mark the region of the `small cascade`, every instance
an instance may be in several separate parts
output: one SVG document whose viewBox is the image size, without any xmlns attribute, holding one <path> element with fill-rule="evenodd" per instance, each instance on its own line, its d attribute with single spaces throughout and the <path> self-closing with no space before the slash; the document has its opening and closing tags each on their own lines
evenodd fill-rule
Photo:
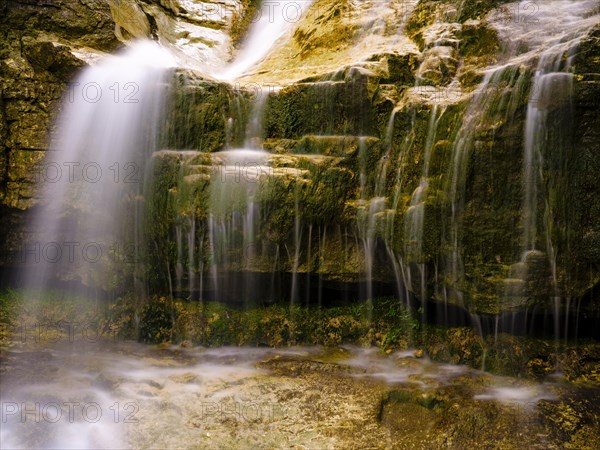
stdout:
<svg viewBox="0 0 600 450">
<path fill-rule="evenodd" d="M 321 229 L 319 229 L 319 261 L 318 263 L 320 268 L 323 261 L 324 257 L 326 253 L 327 237 L 327 225 L 324 225 L 321 233 Z M 323 278 L 319 275 L 319 280 L 317 302 L 319 309 L 323 306 Z"/>
<path fill-rule="evenodd" d="M 574 57 L 582 36 L 598 23 L 597 2 L 581 0 L 572 2 L 556 1 L 536 5 L 535 23 L 543 32 L 532 32 L 529 21 L 518 21 L 499 23 L 493 17 L 491 21 L 505 40 L 511 40 L 506 56 L 510 64 L 522 64 L 531 68 L 532 76 L 527 76 L 528 93 L 523 133 L 522 191 L 520 256 L 512 266 L 505 284 L 506 301 L 511 304 L 524 306 L 527 310 L 542 307 L 551 315 L 557 342 L 563 332 L 566 338 L 570 316 L 577 316 L 576 312 L 563 310 L 558 279 L 569 275 L 568 264 L 560 266 L 561 252 L 569 247 L 568 236 L 558 229 L 566 225 L 558 223 L 556 213 L 565 214 L 568 208 L 564 175 L 567 171 L 572 152 L 571 145 L 574 112 L 572 106 Z M 511 331 L 528 332 L 527 318 L 523 325 L 509 327 Z M 564 313 L 565 323 L 561 331 L 560 318 Z M 527 8 L 527 2 L 522 2 L 518 8 Z"/>
<path fill-rule="evenodd" d="M 301 217 L 299 209 L 298 188 L 296 185 L 294 199 L 294 216 L 293 239 L 293 256 L 291 265 L 292 277 L 290 297 L 290 302 L 292 306 L 298 304 L 299 289 L 298 286 L 298 272 L 300 263 L 300 259 L 302 240 Z"/>
<path fill-rule="evenodd" d="M 279 88 L 275 85 L 266 84 L 257 86 L 255 91 L 249 118 L 246 128 L 245 139 L 244 144 L 245 148 L 259 149 L 262 148 L 263 118 L 264 120 L 265 110 L 269 96 L 276 93 Z"/>
<path fill-rule="evenodd" d="M 212 289 L 217 293 L 226 291 L 231 280 L 221 279 L 221 274 L 229 272 L 243 272 L 250 269 L 259 249 L 258 225 L 260 218 L 260 212 L 255 202 L 255 197 L 260 179 L 270 169 L 265 165 L 267 153 L 259 150 L 237 149 L 215 153 L 216 170 L 210 181 L 210 200 L 207 206 L 208 216 L 208 232 L 209 252 L 211 256 L 210 268 Z"/>
<path fill-rule="evenodd" d="M 423 165 L 421 178 L 417 187 L 411 197 L 410 204 L 406 211 L 404 227 L 404 256 L 407 262 L 416 267 L 418 274 L 418 288 L 415 282 L 411 282 L 411 289 L 419 295 L 425 305 L 428 298 L 427 287 L 427 270 L 423 246 L 424 232 L 425 204 L 427 197 L 427 192 L 429 185 L 429 169 L 432 150 L 436 135 L 436 131 L 439 119 L 443 113 L 443 109 L 437 104 L 435 104 L 430 115 L 428 129 L 423 151 Z M 423 307 L 423 315 L 427 310 Z M 437 112 L 441 109 L 441 114 Z M 411 267 L 406 268 L 410 271 Z"/>
<path fill-rule="evenodd" d="M 568 67 L 562 67 L 565 59 L 562 51 L 547 53 L 541 57 L 533 79 L 527 110 L 527 115 L 525 123 L 524 166 L 523 237 L 523 247 L 525 252 L 539 248 L 537 240 L 538 234 L 537 212 L 540 191 L 540 176 L 543 165 L 543 151 L 551 144 L 558 145 L 555 151 L 562 155 L 568 150 L 564 147 L 568 144 L 568 128 L 570 127 L 573 75 L 568 72 L 570 59 L 566 59 Z M 557 123 L 558 127 L 553 133 L 549 133 L 549 120 L 548 115 L 549 109 L 562 109 L 559 118 L 567 122 Z"/>
<path fill-rule="evenodd" d="M 298 21 L 306 12 L 310 6 L 312 0 L 305 0 L 301 2 L 289 0 L 283 0 L 279 2 L 264 2 L 256 20 L 249 29 L 247 39 L 231 64 L 230 64 L 220 72 L 215 74 L 216 78 L 224 80 L 233 80 L 245 74 L 263 59 L 273 48 L 278 40 L 291 30 Z"/>
<path fill-rule="evenodd" d="M 446 287 L 450 290 L 449 294 L 461 304 L 463 303 L 461 288 L 464 278 L 464 270 L 462 236 L 462 216 L 464 212 L 464 197 L 466 178 L 469 165 L 469 158 L 477 143 L 477 135 L 487 127 L 499 122 L 510 123 L 514 116 L 518 104 L 516 100 L 522 94 L 527 78 L 520 70 L 518 66 L 504 65 L 488 71 L 474 93 L 466 111 L 464 121 L 456 134 L 452 147 L 450 166 L 445 189 L 450 203 L 450 213 L 448 229 L 445 237 L 449 251 L 446 257 L 445 269 L 448 279 L 448 283 Z"/>
<path fill-rule="evenodd" d="M 276 5 L 264 4 L 248 33 L 248 37 L 233 61 L 224 70 L 211 74 L 216 78 L 234 83 L 237 95 L 232 97 L 230 110 L 233 116 L 226 119 L 225 134 L 225 149 L 212 154 L 211 171 L 208 182 L 209 198 L 204 206 L 207 215 L 205 224 L 196 224 L 195 216 L 188 217 L 184 212 L 177 219 L 186 223 L 187 261 L 188 272 L 184 290 L 201 298 L 206 295 L 213 299 L 225 301 L 227 292 L 249 292 L 259 280 L 254 280 L 251 272 L 256 271 L 263 253 L 271 255 L 272 245 L 262 239 L 260 204 L 256 200 L 261 179 L 270 173 L 272 169 L 267 165 L 268 154 L 262 150 L 263 119 L 269 96 L 275 93 L 280 87 L 275 83 L 239 83 L 234 81 L 253 67 L 271 51 L 281 37 L 292 28 L 297 21 L 288 21 L 290 12 L 296 13 L 298 20 L 311 3 L 304 2 L 298 12 L 299 3 L 286 1 Z M 273 274 L 280 270 L 279 245 L 274 249 Z M 182 253 L 180 230 L 176 227 L 177 261 Z M 240 100 L 248 94 L 252 97 L 248 112 Z M 183 175 L 179 182 L 178 195 L 182 195 L 182 187 L 186 182 Z M 177 263 L 176 273 L 179 285 L 183 286 L 178 275 L 184 271 Z M 276 292 L 275 281 L 272 277 L 270 292 Z M 292 288 L 292 298 L 296 295 L 295 284 Z M 236 147 L 236 143 L 244 143 L 242 148 Z M 296 237 L 301 233 L 298 223 Z M 191 200 L 184 198 L 183 203 Z"/>
<path fill-rule="evenodd" d="M 369 167 L 368 160 L 370 155 L 366 143 L 366 137 L 359 137 L 358 144 L 359 174 L 359 199 L 360 205 L 357 219 L 358 223 L 358 233 L 363 253 L 364 261 L 364 284 L 365 286 L 363 295 L 367 302 L 372 302 L 373 298 L 374 264 L 376 256 L 377 238 L 377 222 L 385 207 L 386 200 L 381 189 L 385 186 L 385 179 L 378 175 L 375 179 L 374 186 L 369 186 L 368 179 L 368 173 Z M 385 171 L 386 163 L 386 158 L 381 158 L 379 170 L 379 174 L 382 174 L 381 170 Z"/>
<path fill-rule="evenodd" d="M 545 157 L 549 157 L 561 167 L 571 152 L 570 143 L 572 109 L 573 75 L 569 72 L 571 61 L 569 54 L 560 49 L 546 52 L 540 59 L 533 80 L 527 110 L 525 129 L 523 176 L 524 197 L 523 202 L 523 256 L 521 261 L 525 271 L 523 279 L 529 281 L 540 278 L 531 265 L 529 256 L 537 252 L 548 262 L 551 278 L 549 289 L 554 311 L 554 325 L 557 344 L 561 333 L 560 319 L 561 305 L 558 282 L 556 246 L 553 242 L 553 214 L 549 190 L 553 188 L 552 180 L 545 180 L 543 174 L 544 162 Z M 539 232 L 543 233 L 544 239 L 538 239 Z M 548 154 L 547 149 L 552 149 L 552 155 Z M 541 215 L 541 224 L 537 221 Z"/>
</svg>

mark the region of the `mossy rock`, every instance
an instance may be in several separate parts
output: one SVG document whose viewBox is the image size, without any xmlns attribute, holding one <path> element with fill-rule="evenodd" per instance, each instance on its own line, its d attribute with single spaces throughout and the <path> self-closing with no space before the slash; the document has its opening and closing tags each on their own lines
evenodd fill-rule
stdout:
<svg viewBox="0 0 600 450">
<path fill-rule="evenodd" d="M 463 24 L 458 37 L 460 39 L 459 48 L 460 55 L 464 57 L 467 64 L 473 64 L 479 66 L 487 66 L 496 62 L 496 56 L 500 49 L 500 42 L 495 30 L 491 28 L 484 22 L 479 22 L 475 23 L 469 23 Z"/>
<path fill-rule="evenodd" d="M 585 392 L 577 392 L 569 398 L 556 401 L 543 401 L 539 403 L 540 414 L 547 432 L 563 449 L 593 449 L 600 438 L 600 419 L 595 408 L 600 399 L 596 390 L 589 390 Z"/>
<path fill-rule="evenodd" d="M 141 313 L 140 327 L 139 334 L 139 339 L 144 342 L 153 343 L 157 343 L 166 342 L 171 340 L 173 325 L 177 316 L 177 310 L 171 300 L 164 297 L 158 297 L 150 300 L 144 307 Z"/>
<path fill-rule="evenodd" d="M 231 85 L 204 79 L 198 74 L 190 71 L 175 72 L 167 106 L 172 113 L 168 115 L 165 120 L 163 135 L 161 143 L 163 148 L 186 150 L 200 150 L 206 152 L 213 152 L 224 148 L 227 142 L 227 123 L 230 118 L 234 118 L 234 128 L 231 132 L 229 145 L 242 144 L 244 130 L 243 126 L 250 110 L 252 92 L 236 89 Z"/>
<path fill-rule="evenodd" d="M 507 0 L 466 0 L 460 4 L 458 20 L 460 23 L 475 19 L 483 19 L 488 12 L 502 4 L 507 2 Z"/>
<path fill-rule="evenodd" d="M 374 120 L 372 108 L 372 92 L 370 92 L 369 77 L 359 71 L 353 71 L 346 81 L 334 82 L 304 83 L 289 86 L 281 90 L 275 95 L 269 97 L 264 120 L 266 138 L 291 138 L 298 139 L 305 135 L 374 135 Z"/>
</svg>

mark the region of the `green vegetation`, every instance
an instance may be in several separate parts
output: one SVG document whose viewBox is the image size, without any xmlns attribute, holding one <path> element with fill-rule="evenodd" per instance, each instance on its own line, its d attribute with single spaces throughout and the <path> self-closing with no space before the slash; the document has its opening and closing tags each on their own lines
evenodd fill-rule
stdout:
<svg viewBox="0 0 600 450">
<path fill-rule="evenodd" d="M 153 297 L 136 309 L 133 297 L 126 296 L 112 302 L 67 294 L 61 291 L 40 292 L 7 290 L 0 293 L 0 347 L 7 348 L 20 340 L 56 342 L 60 338 L 113 339 L 133 339 L 148 343 L 167 343 L 210 347 L 229 346 L 260 346 L 279 347 L 293 345 L 320 345 L 333 348 L 345 344 L 377 347 L 387 353 L 396 350 L 416 349 L 415 356 L 427 356 L 435 361 L 467 365 L 499 374 L 540 380 L 560 368 L 569 381 L 586 384 L 600 382 L 600 346 L 596 343 L 561 343 L 557 354 L 555 341 L 501 334 L 497 336 L 482 337 L 469 327 L 449 328 L 427 325 L 419 321 L 420 311 L 409 311 L 400 300 L 393 298 L 376 298 L 371 302 L 362 302 L 340 307 L 320 308 L 315 307 L 274 305 L 244 309 L 230 307 L 218 302 L 185 301 L 162 296 Z M 86 335 L 78 335 L 85 329 Z"/>
</svg>

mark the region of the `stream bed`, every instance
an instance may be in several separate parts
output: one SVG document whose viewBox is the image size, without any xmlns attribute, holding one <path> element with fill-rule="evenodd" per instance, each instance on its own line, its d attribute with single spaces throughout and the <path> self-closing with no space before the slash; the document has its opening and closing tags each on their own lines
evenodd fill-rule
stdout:
<svg viewBox="0 0 600 450">
<path fill-rule="evenodd" d="M 563 448 L 562 427 L 568 426 L 569 440 L 592 438 L 598 414 L 598 388 L 570 385 L 557 376 L 543 383 L 496 376 L 463 366 L 432 363 L 417 350 L 384 354 L 378 349 L 345 346 L 334 348 L 311 347 L 263 348 L 226 347 L 213 349 L 146 345 L 131 341 L 105 339 L 85 342 L 69 339 L 39 341 L 18 338 L 0 357 L 2 420 L 0 438 L 3 448 L 86 449 L 97 448 L 266 448 L 323 449 L 328 448 Z"/>
</svg>

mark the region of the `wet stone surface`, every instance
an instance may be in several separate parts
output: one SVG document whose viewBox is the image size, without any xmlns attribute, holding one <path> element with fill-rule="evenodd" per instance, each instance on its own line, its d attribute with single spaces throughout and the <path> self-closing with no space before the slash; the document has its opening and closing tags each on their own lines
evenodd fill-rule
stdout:
<svg viewBox="0 0 600 450">
<path fill-rule="evenodd" d="M 142 345 L 134 342 L 97 342 L 17 343 L 2 353 L 0 365 L 3 424 L 0 437 L 6 448 L 404 448 L 588 448 L 597 436 L 599 387 L 591 384 L 575 385 L 556 379 L 542 383 L 496 376 L 462 366 L 434 363 L 425 358 L 416 358 L 414 350 L 383 355 L 379 350 L 354 347 L 223 348 L 213 349 Z"/>
</svg>

